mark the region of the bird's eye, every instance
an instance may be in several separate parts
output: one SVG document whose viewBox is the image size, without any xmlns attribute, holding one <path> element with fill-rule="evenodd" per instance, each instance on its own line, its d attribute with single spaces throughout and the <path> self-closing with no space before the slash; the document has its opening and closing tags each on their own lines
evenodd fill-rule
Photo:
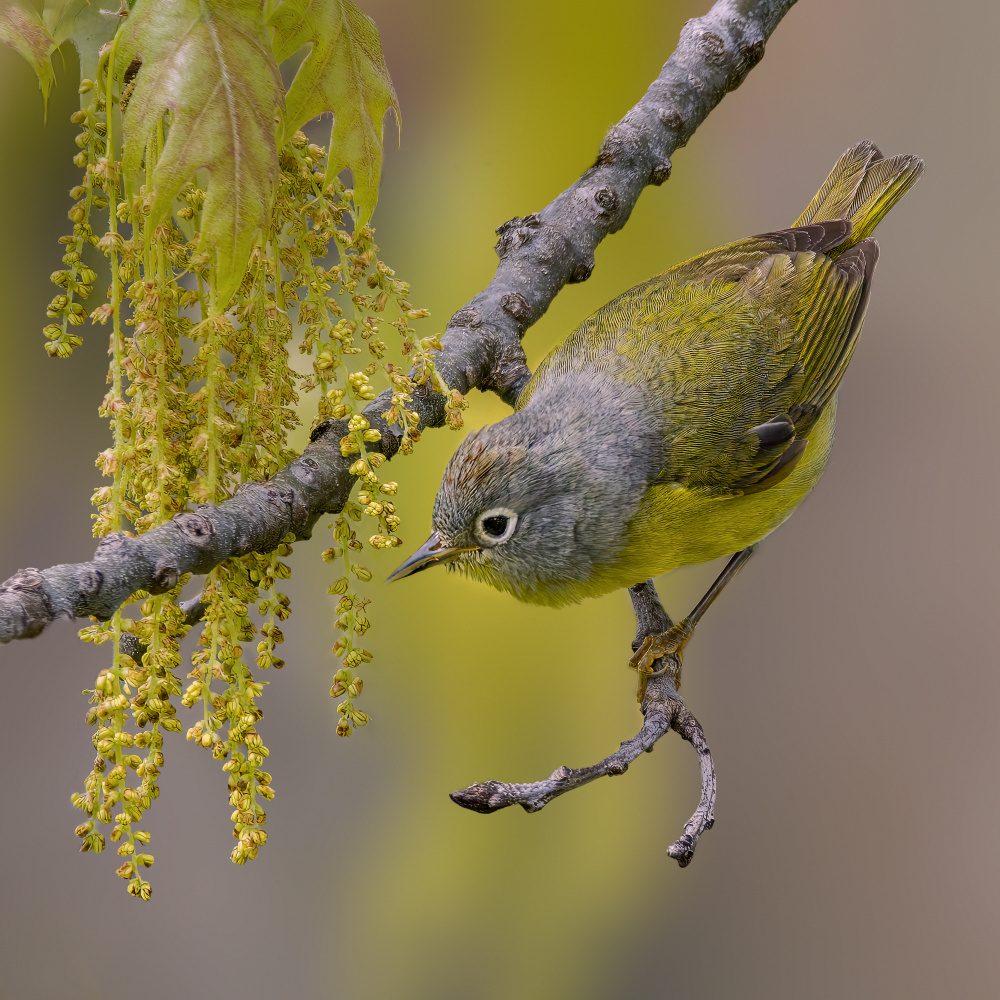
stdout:
<svg viewBox="0 0 1000 1000">
<path fill-rule="evenodd" d="M 481 541 L 487 545 L 495 545 L 506 541 L 512 534 L 516 525 L 518 516 L 515 512 L 506 508 L 494 508 L 483 513 L 479 518 L 477 524 L 477 533 Z"/>
</svg>

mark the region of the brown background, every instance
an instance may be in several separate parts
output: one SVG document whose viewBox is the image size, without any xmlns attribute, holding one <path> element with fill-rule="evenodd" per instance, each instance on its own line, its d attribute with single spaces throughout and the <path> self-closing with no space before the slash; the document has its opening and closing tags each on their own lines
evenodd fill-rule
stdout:
<svg viewBox="0 0 1000 1000">
<path fill-rule="evenodd" d="M 217 764 L 177 738 L 168 746 L 162 796 L 151 811 L 153 903 L 139 905 L 113 875 L 114 856 L 78 856 L 70 799 L 92 755 L 81 696 L 105 658 L 77 641 L 71 623 L 0 652 L 0 995 L 6 1000 L 112 996 L 134 989 L 150 1000 L 188 995 L 556 1000 L 615 997 L 882 998 L 995 997 L 1000 966 L 1000 818 L 996 610 L 996 324 L 997 5 L 980 0 L 946 5 L 896 0 L 801 0 L 778 29 L 762 63 L 675 158 L 675 179 L 644 194 L 627 228 L 600 248 L 592 281 L 566 289 L 526 342 L 532 364 L 598 304 L 697 250 L 792 221 L 845 147 L 862 138 L 927 159 L 927 175 L 878 231 L 883 253 L 863 339 L 842 390 L 838 441 L 827 476 L 803 509 L 767 543 L 708 618 L 687 656 L 684 695 L 707 729 L 720 773 L 718 821 L 685 871 L 664 854 L 697 799 L 695 759 L 674 736 L 627 773 L 557 801 L 540 814 L 469 815 L 448 802 L 447 791 L 490 776 L 524 781 L 600 758 L 639 725 L 625 666 L 632 622 L 625 593 L 562 611 L 540 610 L 439 572 L 372 592 L 375 652 L 363 701 L 375 722 L 348 742 L 333 737 L 332 628 L 321 532 L 295 552 L 287 665 L 265 694 L 263 730 L 276 789 L 265 852 L 245 870 L 231 865 L 225 782 Z M 377 225 L 384 252 L 440 327 L 493 273 L 492 229 L 507 218 L 539 209 L 591 161 L 605 129 L 641 94 L 675 44 L 680 25 L 708 2 L 369 1 L 404 108 L 402 143 L 391 139 Z M 93 459 L 108 437 L 95 411 L 103 391 L 105 332 L 95 330 L 70 362 L 47 359 L 40 334 L 74 172 L 70 57 L 43 127 L 35 80 L 13 52 L 0 46 L 0 449 L 0 572 L 88 558 Z M 437 430 L 397 472 L 407 545 L 423 540 L 440 470 L 457 439 Z M 700 566 L 660 583 L 668 607 L 682 613 L 716 569 Z M 477 394 L 469 424 L 499 419 L 504 408 Z"/>
</svg>

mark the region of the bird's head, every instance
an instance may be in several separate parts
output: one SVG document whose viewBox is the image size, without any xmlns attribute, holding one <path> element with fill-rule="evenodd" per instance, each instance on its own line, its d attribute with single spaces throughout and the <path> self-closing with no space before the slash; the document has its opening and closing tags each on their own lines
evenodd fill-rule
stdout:
<svg viewBox="0 0 1000 1000">
<path fill-rule="evenodd" d="M 609 511 L 619 507 L 593 463 L 592 418 L 576 420 L 564 413 L 549 421 L 545 414 L 528 408 L 467 436 L 448 463 L 434 507 L 432 537 L 392 574 L 391 581 L 440 563 L 532 603 L 560 604 L 580 598 L 596 561 L 608 560 L 621 545 L 623 517 L 608 517 Z"/>
</svg>

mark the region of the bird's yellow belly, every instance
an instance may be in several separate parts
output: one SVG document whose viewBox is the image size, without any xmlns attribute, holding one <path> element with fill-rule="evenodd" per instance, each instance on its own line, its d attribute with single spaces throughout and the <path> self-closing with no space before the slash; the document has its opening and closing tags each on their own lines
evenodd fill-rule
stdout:
<svg viewBox="0 0 1000 1000">
<path fill-rule="evenodd" d="M 683 566 L 705 562 L 734 553 L 758 541 L 776 528 L 794 511 L 810 492 L 824 471 L 833 441 L 837 401 L 833 399 L 809 432 L 808 445 L 791 474 L 771 488 L 747 495 L 722 496 L 707 490 L 668 485 L 654 487 L 648 491 L 628 527 L 628 539 L 623 553 L 615 565 L 602 568 L 599 593 L 636 583 Z"/>
</svg>

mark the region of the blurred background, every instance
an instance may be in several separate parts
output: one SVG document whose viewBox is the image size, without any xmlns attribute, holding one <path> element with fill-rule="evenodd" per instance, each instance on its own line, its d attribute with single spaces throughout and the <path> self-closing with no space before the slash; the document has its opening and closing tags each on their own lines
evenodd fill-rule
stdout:
<svg viewBox="0 0 1000 1000">
<path fill-rule="evenodd" d="M 81 694 L 106 660 L 65 622 L 0 652 L 0 998 L 110 997 L 135 986 L 149 1000 L 227 992 L 252 1000 L 281 996 L 469 1000 L 697 997 L 788 998 L 995 996 L 1000 972 L 1000 819 L 996 602 L 996 306 L 998 5 L 981 0 L 948 5 L 887 0 L 800 0 L 771 39 L 764 60 L 675 157 L 671 182 L 644 193 L 627 227 L 600 246 L 592 280 L 566 289 L 525 341 L 532 366 L 590 311 L 636 282 L 704 248 L 792 222 L 845 148 L 860 139 L 926 158 L 926 176 L 878 230 L 883 252 L 863 338 L 841 392 L 838 441 L 825 479 L 801 510 L 769 540 L 707 618 L 686 656 L 683 695 L 706 729 L 720 774 L 717 822 L 683 872 L 664 853 L 698 800 L 697 761 L 673 734 L 623 776 L 583 788 L 531 816 L 512 809 L 486 818 L 458 809 L 446 794 L 479 779 L 536 780 L 561 764 L 592 764 L 639 728 L 634 675 L 625 669 L 634 624 L 625 592 L 565 610 L 539 609 L 438 571 L 372 593 L 372 663 L 361 704 L 375 721 L 348 741 L 335 738 L 331 610 L 322 530 L 295 550 L 285 670 L 268 677 L 263 734 L 278 795 L 268 811 L 269 844 L 246 869 L 232 866 L 225 778 L 217 763 L 177 737 L 167 743 L 161 797 L 150 812 L 153 902 L 140 905 L 114 875 L 114 855 L 79 856 L 70 801 L 93 757 Z M 605 131 L 643 92 L 673 48 L 685 19 L 704 13 L 710 0 L 510 0 L 503 4 L 360 0 L 377 22 L 404 114 L 401 143 L 387 125 L 387 164 L 375 223 L 384 255 L 433 315 L 423 332 L 434 332 L 493 275 L 495 226 L 541 208 L 592 162 Z M 34 75 L 13 51 L 0 45 L 0 455 L 0 573 L 91 557 L 89 493 L 101 481 L 92 461 L 109 437 L 95 410 L 104 392 L 107 331 L 93 330 L 70 361 L 49 360 L 40 333 L 74 182 L 75 59 L 69 52 L 44 123 Z M 406 551 L 425 537 L 440 472 L 458 438 L 441 429 L 397 464 Z M 706 565 L 659 581 L 667 609 L 682 615 L 719 569 Z M 504 415 L 495 398 L 473 395 L 469 427 Z M 383 577 L 398 559 L 392 552 L 372 566 Z"/>
</svg>

